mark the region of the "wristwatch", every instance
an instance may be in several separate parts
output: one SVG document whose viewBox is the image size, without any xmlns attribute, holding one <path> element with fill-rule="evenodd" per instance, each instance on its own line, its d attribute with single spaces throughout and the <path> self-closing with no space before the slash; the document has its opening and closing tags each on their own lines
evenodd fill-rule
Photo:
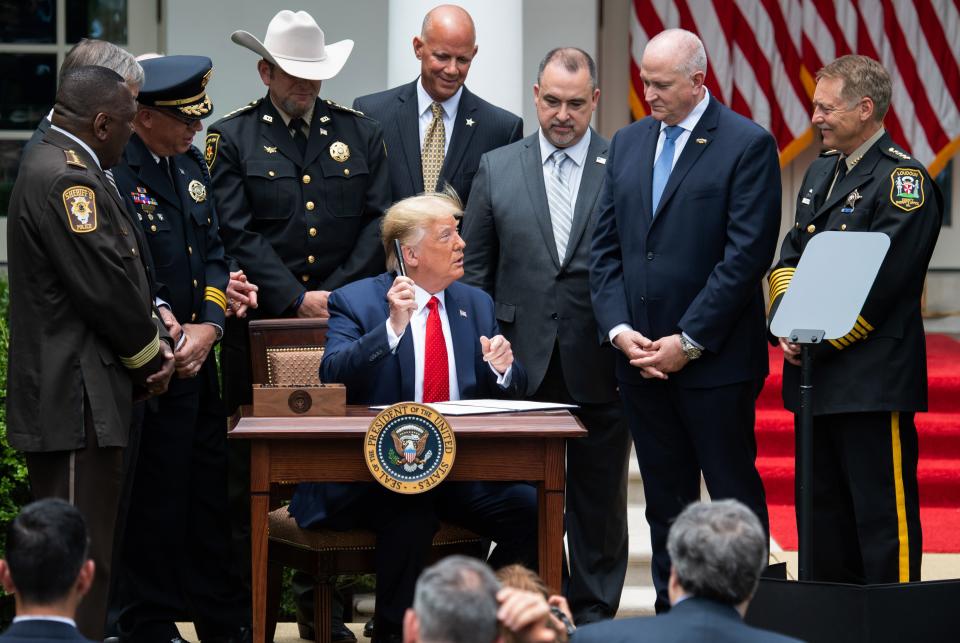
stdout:
<svg viewBox="0 0 960 643">
<path fill-rule="evenodd" d="M 702 354 L 702 349 L 693 344 L 688 338 L 681 333 L 680 339 L 681 348 L 686 357 L 691 361 L 700 358 Z"/>
</svg>

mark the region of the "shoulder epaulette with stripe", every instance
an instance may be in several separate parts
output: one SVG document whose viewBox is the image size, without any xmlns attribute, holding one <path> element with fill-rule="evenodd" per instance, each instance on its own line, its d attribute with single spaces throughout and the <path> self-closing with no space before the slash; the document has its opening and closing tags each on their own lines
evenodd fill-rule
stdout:
<svg viewBox="0 0 960 643">
<path fill-rule="evenodd" d="M 351 113 L 365 118 L 369 118 L 362 112 L 346 106 L 337 103 L 329 99 L 324 99 L 324 102 L 332 108 Z"/>
<path fill-rule="evenodd" d="M 896 147 L 891 146 L 882 150 L 884 153 L 893 158 L 899 160 L 911 160 L 911 156 Z"/>
<path fill-rule="evenodd" d="M 225 120 L 232 117 L 245 112 L 257 106 L 262 99 L 263 98 L 259 98 L 251 102 L 224 115 L 220 120 Z"/>
<path fill-rule="evenodd" d="M 820 153 L 819 157 L 825 157 L 832 156 L 840 154 L 840 151 L 836 149 L 829 149 L 831 150 L 826 150 Z"/>
</svg>

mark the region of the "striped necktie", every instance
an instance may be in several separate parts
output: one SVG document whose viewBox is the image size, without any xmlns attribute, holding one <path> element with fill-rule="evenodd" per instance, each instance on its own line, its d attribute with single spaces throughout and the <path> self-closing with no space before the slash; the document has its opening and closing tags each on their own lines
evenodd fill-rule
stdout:
<svg viewBox="0 0 960 643">
<path fill-rule="evenodd" d="M 547 183 L 547 194 L 553 230 L 558 256 L 561 263 L 564 259 L 571 228 L 573 216 L 571 200 L 571 193 L 567 168 L 570 164 L 568 155 L 560 150 L 555 150 L 550 157 L 554 164 Z"/>
<path fill-rule="evenodd" d="M 114 176 L 111 169 L 106 169 L 108 170 L 104 170 L 104 174 L 115 191 L 122 201 L 123 201 L 122 195 L 120 193 Z"/>
</svg>

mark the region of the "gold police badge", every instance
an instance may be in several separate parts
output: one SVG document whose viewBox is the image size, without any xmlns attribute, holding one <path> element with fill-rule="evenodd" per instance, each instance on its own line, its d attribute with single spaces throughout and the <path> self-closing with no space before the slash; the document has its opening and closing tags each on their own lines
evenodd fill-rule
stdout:
<svg viewBox="0 0 960 643">
<path fill-rule="evenodd" d="M 68 188 L 61 194 L 70 226 L 75 233 L 87 233 L 97 230 L 97 215 L 94 190 L 85 186 L 73 186 Z"/>
<path fill-rule="evenodd" d="M 344 142 L 337 141 L 332 143 L 329 149 L 330 154 L 333 159 L 339 162 L 346 162 L 350 157 L 350 152 L 349 147 Z"/>
<path fill-rule="evenodd" d="M 200 203 L 205 202 L 207 195 L 205 184 L 195 179 L 188 184 L 188 192 L 190 196 L 195 202 Z"/>
<path fill-rule="evenodd" d="M 367 431 L 363 447 L 365 461 L 371 474 L 381 485 L 394 492 L 404 494 L 416 494 L 426 492 L 440 484 L 452 471 L 456 448 L 456 440 L 452 429 L 446 419 L 431 407 L 413 402 L 396 404 L 386 409 L 376 416 Z"/>
</svg>

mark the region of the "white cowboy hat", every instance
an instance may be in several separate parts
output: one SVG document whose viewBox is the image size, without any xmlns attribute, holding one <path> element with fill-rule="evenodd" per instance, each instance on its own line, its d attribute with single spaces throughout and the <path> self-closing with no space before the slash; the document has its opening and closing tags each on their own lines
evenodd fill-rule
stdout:
<svg viewBox="0 0 960 643">
<path fill-rule="evenodd" d="M 291 76 L 312 80 L 327 80 L 337 75 L 344 65 L 355 43 L 349 39 L 325 45 L 323 32 L 309 13 L 302 11 L 280 10 L 270 22 L 263 43 L 247 31 L 237 30 L 231 36 L 232 41 L 259 54 L 268 61 L 275 64 Z"/>
</svg>

